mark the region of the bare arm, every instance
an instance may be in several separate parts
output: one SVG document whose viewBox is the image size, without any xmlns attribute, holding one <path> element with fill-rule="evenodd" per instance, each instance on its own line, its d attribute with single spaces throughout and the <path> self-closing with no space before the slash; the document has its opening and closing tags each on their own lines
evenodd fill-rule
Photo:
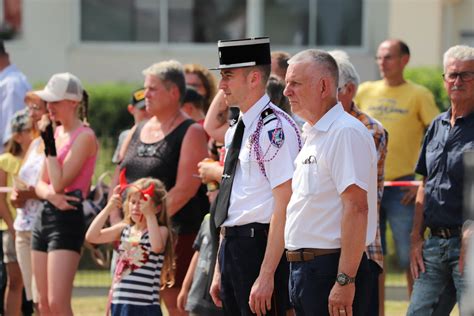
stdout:
<svg viewBox="0 0 474 316">
<path fill-rule="evenodd" d="M 72 146 L 70 151 L 67 155 L 62 166 L 59 163 L 57 157 L 49 156 L 45 159 L 47 165 L 49 178 L 56 193 L 62 193 L 65 187 L 71 184 L 80 173 L 87 158 L 95 154 L 97 150 L 97 145 L 95 136 L 91 133 L 86 132 L 80 134 L 76 139 Z"/>
<path fill-rule="evenodd" d="M 109 214 L 109 220 L 111 225 L 115 225 L 115 224 L 120 222 L 122 219 L 123 213 L 122 215 L 122 210 L 118 208 L 111 210 Z M 117 165 L 114 171 L 111 182 L 109 187 L 109 191 L 110 191 L 118 185 L 119 185 L 119 181 L 120 165 Z M 109 198 L 110 199 L 112 198 L 112 194 Z"/>
<path fill-rule="evenodd" d="M 339 271 L 347 274 L 350 276 L 355 276 L 357 272 L 362 255 L 365 249 L 365 244 L 367 228 L 368 212 L 367 192 L 361 188 L 354 184 L 348 187 L 341 195 L 343 206 L 343 213 L 341 223 L 341 255 L 339 263 Z"/>
<path fill-rule="evenodd" d="M 270 222 L 270 226 L 264 258 L 261 266 L 259 275 L 252 287 L 249 299 L 250 310 L 258 315 L 266 314 L 266 310 L 270 310 L 271 306 L 271 299 L 274 287 L 274 274 L 284 251 L 284 229 L 286 221 L 286 209 L 292 193 L 291 184 L 291 179 L 272 189 L 272 193 L 274 198 L 274 211 Z"/>
<path fill-rule="evenodd" d="M 222 307 L 222 302 L 220 297 L 221 281 L 221 275 L 220 270 L 219 261 L 217 258 L 215 265 L 215 267 L 212 282 L 210 289 L 210 294 L 212 299 L 214 303 L 217 307 Z M 220 233 L 219 239 L 219 243 L 217 253 L 219 253 L 219 252 L 223 237 Z"/>
<path fill-rule="evenodd" d="M 26 201 L 30 199 L 38 199 L 38 197 L 36 194 L 35 187 L 31 186 L 30 186 L 26 189 L 20 189 L 14 188 L 10 196 L 10 199 L 13 206 L 17 208 L 20 208 L 24 206 Z"/>
<path fill-rule="evenodd" d="M 50 202 L 56 207 L 61 210 L 72 210 L 76 208 L 67 202 L 69 201 L 79 201 L 78 197 L 63 195 L 65 194 L 55 193 L 53 190 L 47 183 L 48 179 L 47 164 L 45 160 L 41 173 L 41 177 L 35 187 L 35 192 L 38 198 L 46 200 Z"/>
<path fill-rule="evenodd" d="M 146 194 L 144 199 L 140 200 L 140 209 L 145 218 L 146 222 L 146 227 L 148 231 L 151 248 L 151 251 L 157 253 L 162 253 L 166 246 L 166 241 L 168 237 L 168 231 L 167 227 L 159 226 L 157 215 L 161 211 L 162 205 L 155 205 L 150 196 Z"/>
<path fill-rule="evenodd" d="M 37 197 L 34 186 L 30 186 L 23 182 L 21 178 L 17 177 L 14 182 L 15 183 L 13 192 L 11 193 L 10 198 L 11 202 L 14 207 L 19 208 L 23 207 L 25 203 L 28 199 L 38 199 L 38 195 Z M 27 160 L 32 150 L 32 146 L 29 146 L 23 159 L 23 162 Z M 19 187 L 17 184 L 18 180 L 21 184 Z"/>
<path fill-rule="evenodd" d="M 175 186 L 170 189 L 167 196 L 168 205 L 167 209 L 170 217 L 177 213 L 197 192 L 201 183 L 200 179 L 194 176 L 198 171 L 197 166 L 200 161 L 207 157 L 207 144 L 206 135 L 201 126 L 197 124 L 193 124 L 189 128 L 185 136 L 181 147 L 180 158 L 178 166 L 176 182 Z"/>
<path fill-rule="evenodd" d="M 5 222 L 8 227 L 9 232 L 14 232 L 13 225 L 13 218 L 7 203 L 7 194 L 5 193 L 0 193 L 0 216 Z M 7 182 L 7 174 L 4 170 L 0 170 L 0 187 L 5 186 L 6 186 Z"/>
<path fill-rule="evenodd" d="M 365 244 L 368 218 L 368 211 L 367 192 L 353 183 L 341 194 L 341 198 L 343 206 L 343 210 L 341 224 L 341 255 L 339 261 L 338 271 L 346 274 L 351 277 L 355 277 L 365 248 Z M 345 309 L 348 315 L 352 315 L 352 305 L 355 293 L 355 284 L 353 283 L 342 286 L 336 282 L 330 293 L 329 300 L 329 310 L 331 315 L 338 315 L 340 309 Z"/>
<path fill-rule="evenodd" d="M 117 208 L 121 208 L 122 204 L 120 193 L 120 187 L 115 187 L 111 198 L 108 202 L 105 208 L 95 217 L 88 230 L 85 237 L 88 242 L 95 244 L 109 243 L 118 240 L 122 231 L 126 225 L 125 223 L 118 223 L 112 226 L 107 228 L 103 228 L 107 220 L 109 215 L 112 210 Z"/>
<path fill-rule="evenodd" d="M 177 306 L 179 310 L 184 311 L 187 300 L 188 294 L 192 284 L 193 278 L 196 268 L 199 256 L 199 252 L 195 251 L 189 266 L 185 277 L 182 284 L 181 289 L 177 298 Z"/>
<path fill-rule="evenodd" d="M 224 141 L 224 136 L 228 128 L 229 128 L 227 119 L 228 111 L 228 106 L 225 101 L 224 96 L 224 92 L 220 89 L 211 103 L 205 118 L 204 124 L 204 128 L 208 135 L 212 138 L 221 143 L 225 142 Z"/>
<path fill-rule="evenodd" d="M 424 204 L 424 181 L 418 188 L 415 204 L 415 211 L 414 215 L 412 231 L 410 235 L 411 239 L 410 258 L 410 267 L 412 275 L 414 279 L 418 278 L 420 272 L 424 272 L 425 270 L 422 254 L 422 249 L 424 240 L 424 236 L 423 236 L 425 229 L 423 212 Z"/>
</svg>

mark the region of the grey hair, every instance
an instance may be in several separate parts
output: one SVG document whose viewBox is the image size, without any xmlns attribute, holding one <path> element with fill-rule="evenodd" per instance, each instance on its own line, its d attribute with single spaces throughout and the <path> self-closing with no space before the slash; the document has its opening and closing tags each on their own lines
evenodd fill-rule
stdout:
<svg viewBox="0 0 474 316">
<path fill-rule="evenodd" d="M 339 74 L 337 63 L 331 55 L 327 52 L 322 50 L 314 49 L 308 49 L 298 53 L 292 57 L 288 61 L 288 65 L 304 62 L 310 62 L 315 65 L 323 67 L 324 74 L 328 75 L 334 79 L 334 83 L 338 86 Z"/>
<path fill-rule="evenodd" d="M 455 46 L 451 47 L 444 53 L 443 60 L 443 64 L 445 70 L 450 59 L 454 59 L 460 61 L 470 61 L 474 60 L 474 48 L 466 45 L 457 45 Z"/>
<path fill-rule="evenodd" d="M 163 61 L 152 65 L 142 71 L 142 74 L 146 76 L 151 75 L 156 77 L 162 81 L 167 88 L 170 88 L 169 84 L 174 84 L 178 89 L 180 93 L 180 103 L 183 103 L 186 91 L 185 77 L 184 72 L 184 68 L 181 63 L 175 60 L 169 60 L 167 61 Z"/>
<path fill-rule="evenodd" d="M 343 89 L 346 84 L 350 83 L 354 84 L 356 91 L 360 82 L 360 78 L 353 64 L 349 61 L 349 55 L 345 51 L 339 50 L 333 50 L 328 53 L 336 60 L 339 70 L 339 84 L 338 88 Z"/>
</svg>

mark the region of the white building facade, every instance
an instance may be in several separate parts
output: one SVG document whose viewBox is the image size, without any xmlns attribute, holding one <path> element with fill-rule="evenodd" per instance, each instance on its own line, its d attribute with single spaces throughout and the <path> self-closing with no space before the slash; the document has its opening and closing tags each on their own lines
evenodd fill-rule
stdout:
<svg viewBox="0 0 474 316">
<path fill-rule="evenodd" d="M 412 52 L 411 66 L 441 66 L 443 52 L 450 46 L 462 43 L 474 45 L 474 0 L 23 0 L 22 17 L 23 21 L 21 33 L 14 39 L 6 42 L 12 61 L 24 71 L 32 82 L 46 81 L 53 72 L 72 71 L 86 82 L 123 81 L 137 82 L 142 80 L 141 70 L 150 64 L 161 60 L 176 59 L 184 63 L 199 63 L 209 68 L 217 64 L 217 40 L 243 37 L 270 36 L 273 50 L 284 50 L 293 53 L 312 47 L 324 49 L 342 49 L 348 52 L 361 75 L 362 80 L 377 79 L 378 73 L 374 60 L 377 45 L 386 38 L 399 38 L 407 42 Z"/>
</svg>

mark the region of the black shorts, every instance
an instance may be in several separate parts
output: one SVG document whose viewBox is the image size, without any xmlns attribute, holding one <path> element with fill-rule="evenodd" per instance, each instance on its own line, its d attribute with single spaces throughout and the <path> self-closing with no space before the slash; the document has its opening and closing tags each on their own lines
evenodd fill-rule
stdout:
<svg viewBox="0 0 474 316">
<path fill-rule="evenodd" d="M 39 213 L 34 226 L 32 236 L 32 249 L 37 251 L 46 252 L 57 250 L 71 250 L 80 253 L 84 241 L 86 229 L 82 205 L 82 202 L 69 203 L 76 207 L 76 210 L 61 211 L 49 202 L 45 201 L 41 212 Z M 77 190 L 66 194 L 81 197 L 81 192 Z"/>
</svg>

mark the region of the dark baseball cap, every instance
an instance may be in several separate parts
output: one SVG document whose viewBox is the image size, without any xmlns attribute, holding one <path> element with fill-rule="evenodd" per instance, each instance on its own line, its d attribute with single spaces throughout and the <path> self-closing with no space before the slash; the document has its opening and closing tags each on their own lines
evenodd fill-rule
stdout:
<svg viewBox="0 0 474 316">
<path fill-rule="evenodd" d="M 205 100 L 203 96 L 198 93 L 193 87 L 187 85 L 186 90 L 185 96 L 183 102 L 184 103 L 190 103 L 194 104 L 194 106 L 200 109 L 203 109 Z"/>
<path fill-rule="evenodd" d="M 132 94 L 132 99 L 131 97 L 130 104 L 139 109 L 143 109 L 146 106 L 145 101 L 145 89 L 143 88 L 142 88 L 135 90 Z"/>
</svg>

